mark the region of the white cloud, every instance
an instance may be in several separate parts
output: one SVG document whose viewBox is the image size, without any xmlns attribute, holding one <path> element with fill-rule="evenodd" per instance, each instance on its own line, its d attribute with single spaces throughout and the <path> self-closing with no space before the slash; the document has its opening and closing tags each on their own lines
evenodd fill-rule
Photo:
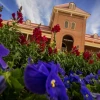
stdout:
<svg viewBox="0 0 100 100">
<path fill-rule="evenodd" d="M 87 22 L 87 27 L 86 28 L 87 32 L 92 33 L 100 33 L 100 4 L 99 6 L 100 2 L 99 0 L 96 0 L 96 2 L 94 6 L 93 10 L 90 17 Z"/>
<path fill-rule="evenodd" d="M 40 23 L 45 24 L 45 22 L 49 23 L 50 18 L 52 9 L 54 4 L 54 0 L 16 0 L 16 2 L 19 7 L 22 6 L 23 8 L 23 14 L 25 18 L 29 19 L 34 23 L 38 23 L 39 24 Z"/>
<path fill-rule="evenodd" d="M 3 6 L 8 12 L 12 12 L 11 11 L 5 4 L 0 1 L 0 4 L 3 5 Z"/>
</svg>

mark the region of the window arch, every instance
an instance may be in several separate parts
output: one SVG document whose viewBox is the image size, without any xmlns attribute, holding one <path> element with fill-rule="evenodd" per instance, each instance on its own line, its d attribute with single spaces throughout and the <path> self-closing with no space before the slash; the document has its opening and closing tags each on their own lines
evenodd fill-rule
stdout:
<svg viewBox="0 0 100 100">
<path fill-rule="evenodd" d="M 75 29 L 76 23 L 74 22 L 72 22 L 71 27 L 71 29 Z"/>
<path fill-rule="evenodd" d="M 68 28 L 69 26 L 69 22 L 67 21 L 65 21 L 65 28 Z"/>
</svg>

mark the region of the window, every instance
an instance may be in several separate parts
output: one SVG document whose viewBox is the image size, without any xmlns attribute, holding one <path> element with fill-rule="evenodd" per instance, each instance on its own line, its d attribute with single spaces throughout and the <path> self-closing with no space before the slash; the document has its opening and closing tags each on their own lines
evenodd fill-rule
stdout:
<svg viewBox="0 0 100 100">
<path fill-rule="evenodd" d="M 67 21 L 65 21 L 65 28 L 69 28 L 68 27 L 69 22 Z"/>
<path fill-rule="evenodd" d="M 71 29 L 75 29 L 75 24 L 76 26 L 75 22 L 72 22 L 71 27 Z"/>
</svg>

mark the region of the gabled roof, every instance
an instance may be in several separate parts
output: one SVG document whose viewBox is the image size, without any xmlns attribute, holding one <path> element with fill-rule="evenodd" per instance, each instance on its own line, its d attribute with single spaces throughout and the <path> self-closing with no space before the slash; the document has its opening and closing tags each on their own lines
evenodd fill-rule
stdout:
<svg viewBox="0 0 100 100">
<path fill-rule="evenodd" d="M 68 11 L 72 11 L 77 13 L 81 13 L 89 16 L 90 14 L 87 12 L 81 9 L 76 6 L 74 10 L 70 9 L 69 8 L 69 4 L 71 3 L 67 3 L 63 4 L 57 5 L 53 8 L 56 8 Z"/>
</svg>

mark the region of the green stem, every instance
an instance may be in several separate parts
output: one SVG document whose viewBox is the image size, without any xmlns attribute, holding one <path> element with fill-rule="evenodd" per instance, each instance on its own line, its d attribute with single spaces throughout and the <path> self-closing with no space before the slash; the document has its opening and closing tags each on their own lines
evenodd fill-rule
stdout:
<svg viewBox="0 0 100 100">
<path fill-rule="evenodd" d="M 54 48 L 56 45 L 56 40 L 55 35 L 56 37 L 56 32 L 54 32 L 54 38 L 53 43 L 54 41 Z"/>
</svg>

